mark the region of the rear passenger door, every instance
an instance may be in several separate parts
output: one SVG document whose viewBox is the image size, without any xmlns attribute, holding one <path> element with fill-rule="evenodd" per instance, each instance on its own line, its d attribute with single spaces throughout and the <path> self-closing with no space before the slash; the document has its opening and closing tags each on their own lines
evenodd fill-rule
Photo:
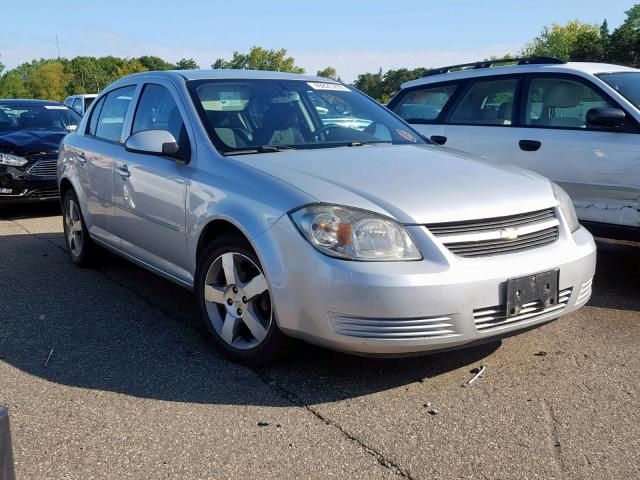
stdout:
<svg viewBox="0 0 640 480">
<path fill-rule="evenodd" d="M 480 156 L 505 163 L 509 161 L 512 145 L 512 137 L 513 133 L 511 128 L 515 111 L 515 101 L 518 89 L 519 81 L 518 77 L 503 76 L 491 78 L 481 78 L 468 81 L 464 88 L 456 98 L 446 114 L 442 134 L 446 141 L 445 146 L 469 152 Z"/>
<path fill-rule="evenodd" d="M 581 220 L 635 226 L 640 225 L 640 153 L 640 133 L 636 124 L 627 115 L 627 123 L 623 129 L 608 129 L 590 127 L 586 122 L 587 113 L 591 108 L 608 107 L 621 108 L 615 101 L 588 80 L 569 74 L 542 74 L 529 76 L 524 86 L 523 103 L 520 126 L 513 129 L 512 162 L 548 177 L 557 182 L 565 188 L 573 200 L 578 216 Z"/>
<path fill-rule="evenodd" d="M 112 173 L 114 159 L 122 155 L 124 151 L 123 129 L 127 115 L 136 86 L 132 85 L 113 90 L 101 97 L 91 112 L 84 135 L 78 139 L 78 147 L 82 152 L 77 169 L 83 195 L 85 199 L 85 217 L 91 234 L 104 242 L 116 247 L 120 244 L 113 231 L 113 223 L 114 209 L 112 201 L 113 190 Z"/>
<path fill-rule="evenodd" d="M 389 105 L 391 109 L 418 130 L 426 137 L 439 144 L 503 162 L 509 162 L 512 133 L 510 129 L 514 117 L 519 81 L 518 76 L 502 76 L 496 77 L 454 81 L 427 85 L 411 88 Z"/>
</svg>

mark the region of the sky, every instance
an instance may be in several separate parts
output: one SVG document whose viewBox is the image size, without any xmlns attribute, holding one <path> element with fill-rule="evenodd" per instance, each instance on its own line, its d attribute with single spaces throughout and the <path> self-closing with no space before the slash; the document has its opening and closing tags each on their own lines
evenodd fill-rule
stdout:
<svg viewBox="0 0 640 480">
<path fill-rule="evenodd" d="M 359 73 L 396 68 L 434 67 L 472 61 L 509 52 L 516 53 L 546 25 L 566 22 L 573 19 L 600 24 L 606 17 L 612 30 L 623 21 L 625 12 L 635 1 L 609 0 L 406 0 L 401 2 L 370 0 L 277 1 L 239 0 L 126 1 L 112 0 L 54 2 L 50 0 L 0 0 L 0 62 L 11 68 L 31 59 L 58 57 L 56 34 L 61 56 L 69 58 L 77 55 L 135 57 L 143 55 L 157 55 L 172 63 L 182 58 L 194 58 L 202 68 L 208 68 L 219 57 L 230 58 L 234 50 L 247 51 L 253 45 L 276 49 L 285 48 L 307 72 L 313 73 L 327 66 L 333 66 L 344 81 L 353 81 Z"/>
</svg>

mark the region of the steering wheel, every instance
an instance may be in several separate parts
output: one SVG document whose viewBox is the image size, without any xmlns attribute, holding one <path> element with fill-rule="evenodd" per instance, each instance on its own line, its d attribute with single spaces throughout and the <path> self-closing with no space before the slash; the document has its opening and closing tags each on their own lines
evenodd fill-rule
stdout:
<svg viewBox="0 0 640 480">
<path fill-rule="evenodd" d="M 327 135 L 332 131 L 336 129 L 340 129 L 345 128 L 338 125 L 326 125 L 317 130 L 311 134 L 312 139 L 316 139 L 319 140 L 320 134 L 324 134 L 326 140 L 326 135 Z"/>
</svg>

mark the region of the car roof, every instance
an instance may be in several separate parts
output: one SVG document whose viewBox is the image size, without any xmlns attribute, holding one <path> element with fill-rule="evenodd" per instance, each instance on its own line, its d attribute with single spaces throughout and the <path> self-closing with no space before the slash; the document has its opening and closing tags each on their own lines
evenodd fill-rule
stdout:
<svg viewBox="0 0 640 480">
<path fill-rule="evenodd" d="M 46 105 L 65 106 L 61 103 L 49 100 L 27 99 L 0 99 L 0 103 L 7 105 L 26 105 L 24 104 L 31 105 L 42 105 L 42 106 Z"/>
<path fill-rule="evenodd" d="M 208 80 L 227 79 L 232 80 L 250 79 L 295 80 L 338 83 L 334 80 L 316 76 L 283 72 L 253 70 L 229 69 L 211 69 L 209 70 L 182 70 L 152 71 L 133 74 L 123 78 L 130 79 L 135 79 L 149 77 L 163 77 L 175 80 L 181 78 L 185 80 Z"/>
<path fill-rule="evenodd" d="M 631 68 L 626 66 L 602 63 L 576 62 L 569 62 L 560 64 L 541 64 L 519 65 L 510 65 L 481 68 L 473 68 L 428 76 L 401 84 L 402 89 L 410 88 L 416 86 L 470 78 L 477 78 L 487 76 L 529 73 L 575 73 L 579 72 L 594 75 L 592 74 L 627 72 L 640 72 L 640 69 Z"/>
</svg>

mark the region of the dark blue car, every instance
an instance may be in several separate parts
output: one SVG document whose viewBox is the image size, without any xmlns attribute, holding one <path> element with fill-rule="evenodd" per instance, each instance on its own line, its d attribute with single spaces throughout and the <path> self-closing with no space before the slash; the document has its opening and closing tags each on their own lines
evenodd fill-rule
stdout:
<svg viewBox="0 0 640 480">
<path fill-rule="evenodd" d="M 77 113 L 62 104 L 50 101 L 18 99 L 6 100 L 0 98 L 0 204 L 18 202 L 58 200 L 56 177 L 57 156 L 59 144 L 63 137 L 77 128 L 81 118 Z"/>
</svg>

